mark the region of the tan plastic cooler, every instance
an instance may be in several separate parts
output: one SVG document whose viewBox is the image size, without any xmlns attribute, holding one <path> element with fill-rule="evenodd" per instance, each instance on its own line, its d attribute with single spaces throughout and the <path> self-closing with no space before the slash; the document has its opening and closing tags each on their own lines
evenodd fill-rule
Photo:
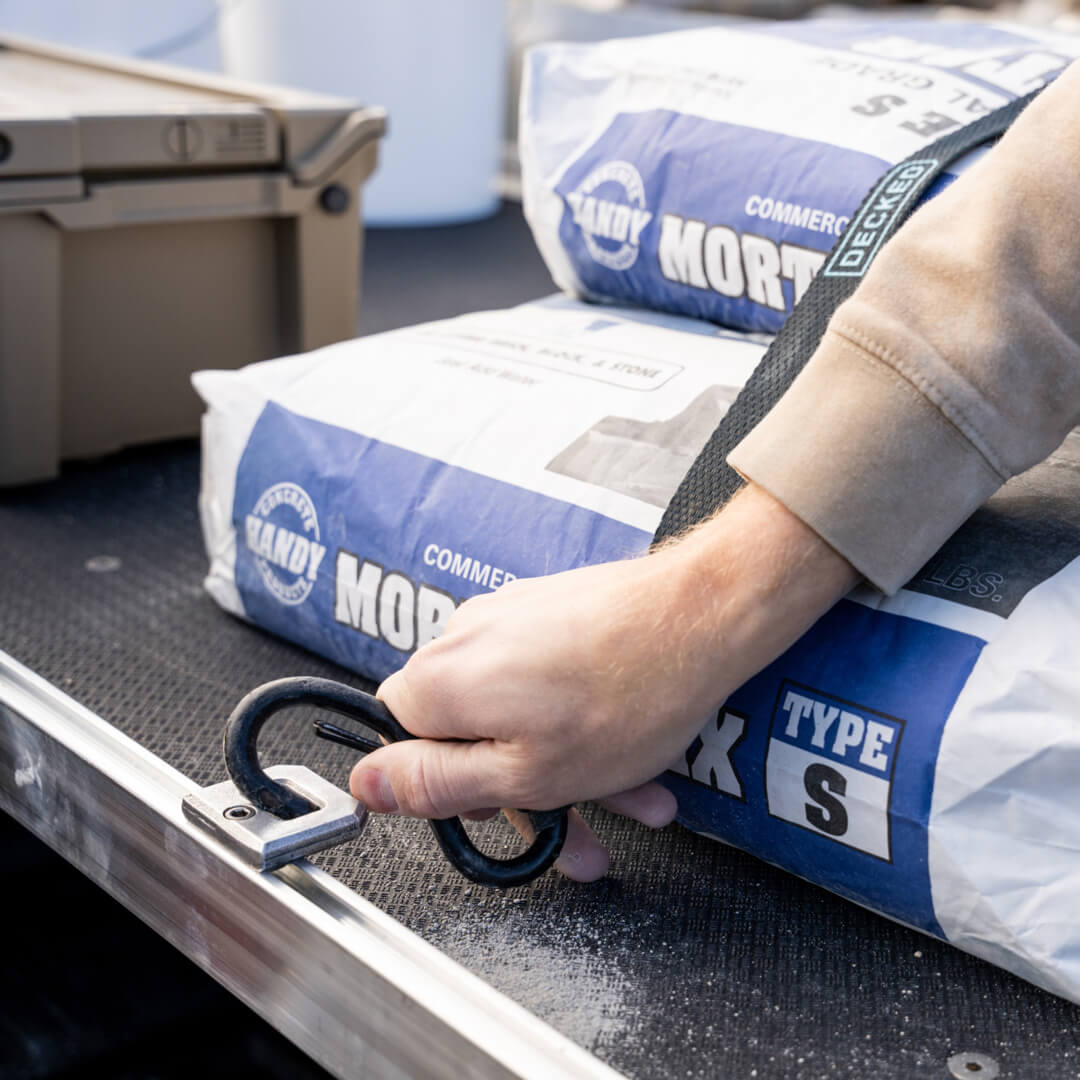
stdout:
<svg viewBox="0 0 1080 1080">
<path fill-rule="evenodd" d="M 0 485 L 53 477 L 62 458 L 93 456 L 130 444 L 196 433 L 201 408 L 187 378 L 195 368 L 232 367 L 341 340 L 355 333 L 362 231 L 357 205 L 362 184 L 375 168 L 378 137 L 386 130 L 384 111 L 301 91 L 267 87 L 2 37 L 0 41 Z"/>
</svg>

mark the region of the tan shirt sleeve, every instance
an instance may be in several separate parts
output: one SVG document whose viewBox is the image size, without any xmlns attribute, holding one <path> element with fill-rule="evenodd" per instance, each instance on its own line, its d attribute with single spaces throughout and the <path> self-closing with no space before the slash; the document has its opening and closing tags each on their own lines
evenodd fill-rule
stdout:
<svg viewBox="0 0 1080 1080">
<path fill-rule="evenodd" d="M 729 456 L 730 465 L 782 501 L 884 592 L 896 591 L 1003 482 L 1050 455 L 1080 418 L 1080 64 L 1075 63 L 1027 109 L 992 151 L 939 196 L 923 206 L 883 249 L 855 294 L 836 311 L 820 346 L 783 398 Z"/>
</svg>

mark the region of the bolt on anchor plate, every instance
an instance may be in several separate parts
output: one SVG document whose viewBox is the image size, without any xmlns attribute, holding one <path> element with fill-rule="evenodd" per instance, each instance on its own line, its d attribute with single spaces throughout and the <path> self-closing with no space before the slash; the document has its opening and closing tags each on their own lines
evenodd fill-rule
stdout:
<svg viewBox="0 0 1080 1080">
<path fill-rule="evenodd" d="M 351 796 L 303 766 L 277 765 L 265 770 L 270 777 L 283 783 L 311 802 L 316 809 L 287 821 L 254 807 L 231 781 L 200 789 L 184 797 L 182 807 L 187 818 L 212 834 L 251 865 L 260 870 L 271 870 L 354 838 L 361 832 L 367 816 L 367 809 Z"/>
<path fill-rule="evenodd" d="M 1000 1073 L 1000 1067 L 997 1061 L 988 1055 L 977 1052 L 968 1051 L 955 1054 L 948 1059 L 947 1066 L 951 1076 L 960 1080 L 996 1080 Z"/>
</svg>

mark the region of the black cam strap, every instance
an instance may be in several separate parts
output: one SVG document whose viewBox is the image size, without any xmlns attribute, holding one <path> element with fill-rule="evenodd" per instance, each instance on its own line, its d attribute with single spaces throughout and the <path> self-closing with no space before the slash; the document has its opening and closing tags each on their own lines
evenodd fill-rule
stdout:
<svg viewBox="0 0 1080 1080">
<path fill-rule="evenodd" d="M 655 544 L 709 517 L 732 498 L 744 481 L 726 461 L 728 453 L 759 423 L 781 397 L 814 352 L 835 309 L 852 294 L 881 247 L 905 221 L 928 188 L 952 162 L 976 148 L 999 137 L 1040 91 L 1035 91 L 934 142 L 888 170 L 866 196 L 816 276 L 745 385 L 680 484 L 664 514 L 653 540 Z"/>
</svg>

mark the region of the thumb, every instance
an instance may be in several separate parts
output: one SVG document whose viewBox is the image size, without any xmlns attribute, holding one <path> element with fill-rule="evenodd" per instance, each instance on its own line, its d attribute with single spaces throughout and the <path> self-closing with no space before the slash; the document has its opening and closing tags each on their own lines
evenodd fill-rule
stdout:
<svg viewBox="0 0 1080 1080">
<path fill-rule="evenodd" d="M 501 805 L 506 793 L 499 789 L 499 752 L 492 741 L 464 742 L 415 739 L 389 744 L 367 755 L 352 770 L 349 786 L 354 797 L 376 812 L 396 812 L 406 816 L 426 818 L 446 818 L 482 808 Z"/>
</svg>

